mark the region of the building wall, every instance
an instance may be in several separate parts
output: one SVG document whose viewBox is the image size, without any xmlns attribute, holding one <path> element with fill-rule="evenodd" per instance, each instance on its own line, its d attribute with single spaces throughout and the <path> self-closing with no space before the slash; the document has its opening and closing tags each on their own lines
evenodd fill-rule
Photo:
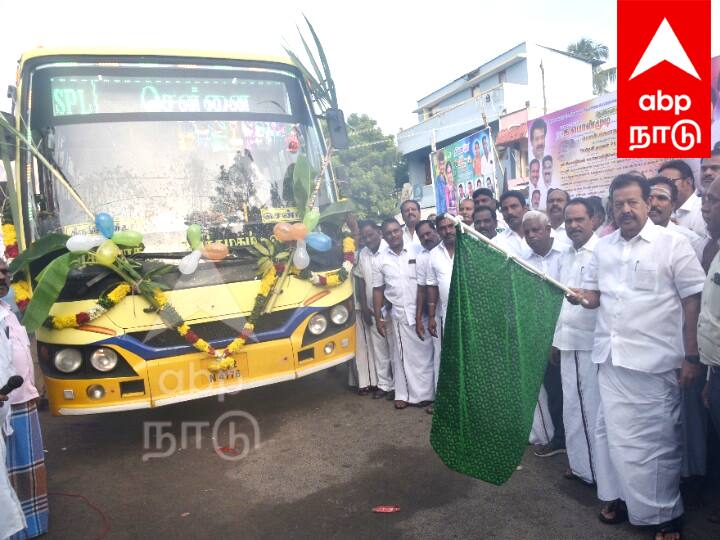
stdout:
<svg viewBox="0 0 720 540">
<path fill-rule="evenodd" d="M 530 101 L 529 118 L 535 118 L 543 115 L 543 83 L 540 63 L 542 62 L 545 74 L 544 81 L 547 106 L 547 113 L 562 109 L 589 99 L 593 98 L 592 73 L 592 65 L 587 63 L 537 45 L 528 45 L 528 77 Z"/>
</svg>

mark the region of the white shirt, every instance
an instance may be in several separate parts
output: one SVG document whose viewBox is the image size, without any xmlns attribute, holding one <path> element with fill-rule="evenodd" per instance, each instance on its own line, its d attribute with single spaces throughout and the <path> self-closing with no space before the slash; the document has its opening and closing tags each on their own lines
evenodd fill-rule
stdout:
<svg viewBox="0 0 720 540">
<path fill-rule="evenodd" d="M 684 354 L 682 327 L 683 314 L 681 300 L 702 291 L 705 278 L 703 270 L 690 244 L 680 236 L 654 224 L 648 218 L 641 232 L 629 241 L 622 238 L 620 229 L 600 239 L 593 254 L 589 268 L 584 274 L 583 289 L 600 291 L 601 295 L 598 311 L 592 359 L 596 363 L 603 363 L 611 357 L 614 365 L 649 373 L 663 373 L 679 367 Z"/>
<path fill-rule="evenodd" d="M 416 254 L 412 246 L 404 246 L 401 252 L 397 254 L 388 247 L 380 252 L 373 267 L 373 287 L 385 287 L 384 292 L 385 297 L 392 305 L 392 315 L 395 320 L 414 326 L 415 322 L 417 284 L 416 277 Z"/>
<path fill-rule="evenodd" d="M 559 280 L 560 270 L 560 261 L 564 250 L 567 246 L 560 244 L 554 239 L 550 249 L 545 256 L 540 256 L 531 249 L 529 253 L 525 258 L 526 261 L 539 270 L 556 280 Z"/>
<path fill-rule="evenodd" d="M 701 309 L 698 324 L 698 345 L 699 353 L 702 363 L 720 368 L 720 252 L 712 261 L 702 292 Z"/>
<path fill-rule="evenodd" d="M 694 192 L 683 204 L 682 206 L 675 211 L 675 216 L 678 224 L 691 230 L 701 236 L 706 235 L 707 228 L 701 212 L 702 199 Z"/>
<path fill-rule="evenodd" d="M 426 285 L 438 287 L 440 308 L 443 318 L 446 316 L 453 265 L 454 256 L 450 255 L 443 242 L 430 251 Z"/>
<path fill-rule="evenodd" d="M 416 231 L 412 235 L 410 231 L 406 225 L 402 225 L 403 237 L 404 246 L 408 247 L 412 245 L 416 249 L 416 253 L 423 249 L 419 238 Z"/>
<path fill-rule="evenodd" d="M 530 254 L 531 250 L 524 238 L 521 237 L 511 229 L 509 227 L 502 232 L 499 233 L 492 239 L 495 244 L 502 249 L 510 254 L 523 259 L 527 258 Z"/>
<path fill-rule="evenodd" d="M 671 231 L 681 235 L 689 240 L 690 243 L 696 253 L 698 260 L 702 261 L 702 253 L 707 241 L 707 236 L 701 236 L 693 231 L 683 226 L 678 225 L 670 220 L 666 228 Z"/>
<path fill-rule="evenodd" d="M 358 258 L 359 259 L 354 271 L 355 276 L 363 279 L 365 284 L 365 294 L 368 307 L 373 310 L 373 266 L 379 254 L 383 249 L 387 248 L 387 243 L 382 238 L 380 244 L 378 251 L 374 253 L 366 245 L 360 252 Z"/>
<path fill-rule="evenodd" d="M 564 300 L 557 323 L 553 341 L 553 345 L 560 350 L 569 351 L 589 351 L 593 349 L 594 334 L 598 310 L 589 310 L 579 305 L 575 306 Z M 560 282 L 569 287 L 576 288 L 582 287 L 584 272 L 588 269 L 599 238 L 593 234 L 587 242 L 577 251 L 572 245 L 564 249 L 560 262 Z"/>
<path fill-rule="evenodd" d="M 551 229 L 551 237 L 555 238 L 555 242 L 563 245 L 564 246 L 571 246 L 572 242 L 569 238 L 566 232 L 565 224 L 564 222 L 555 229 Z"/>
<path fill-rule="evenodd" d="M 418 286 L 426 286 L 426 278 L 428 270 L 429 261 L 430 255 L 430 251 L 429 251 L 422 246 L 416 258 L 416 277 Z"/>
</svg>

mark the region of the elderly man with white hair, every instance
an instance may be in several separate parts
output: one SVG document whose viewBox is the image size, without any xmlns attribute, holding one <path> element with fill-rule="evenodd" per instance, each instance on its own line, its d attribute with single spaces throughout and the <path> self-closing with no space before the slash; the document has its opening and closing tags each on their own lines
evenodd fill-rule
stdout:
<svg viewBox="0 0 720 540">
<path fill-rule="evenodd" d="M 563 405 L 559 354 L 552 354 L 548 363 L 542 388 L 539 397 L 530 438 L 530 443 L 542 445 L 534 451 L 537 457 L 548 457 L 565 452 L 565 435 L 563 423 Z M 559 279 L 560 263 L 565 246 L 554 238 L 549 218 L 544 213 L 537 211 L 529 211 L 523 217 L 522 223 L 525 240 L 532 250 L 525 260 L 553 279 Z"/>
</svg>

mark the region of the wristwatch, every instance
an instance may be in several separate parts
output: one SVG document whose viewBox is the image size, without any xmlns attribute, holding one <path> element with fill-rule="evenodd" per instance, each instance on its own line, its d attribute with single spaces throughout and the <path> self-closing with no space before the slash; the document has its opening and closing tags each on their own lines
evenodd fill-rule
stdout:
<svg viewBox="0 0 720 540">
<path fill-rule="evenodd" d="M 697 355 L 687 355 L 686 354 L 685 359 L 689 364 L 693 365 L 697 365 L 700 363 L 700 359 L 699 355 L 695 354 Z"/>
</svg>

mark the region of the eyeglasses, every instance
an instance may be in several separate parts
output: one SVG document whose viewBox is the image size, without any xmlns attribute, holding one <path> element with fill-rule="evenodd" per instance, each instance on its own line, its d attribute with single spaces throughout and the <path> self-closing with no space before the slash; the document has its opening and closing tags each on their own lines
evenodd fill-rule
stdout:
<svg viewBox="0 0 720 540">
<path fill-rule="evenodd" d="M 674 183 L 675 183 L 678 181 L 686 179 L 688 177 L 682 176 L 680 177 L 674 177 L 676 178 L 666 177 L 666 178 Z"/>
</svg>

